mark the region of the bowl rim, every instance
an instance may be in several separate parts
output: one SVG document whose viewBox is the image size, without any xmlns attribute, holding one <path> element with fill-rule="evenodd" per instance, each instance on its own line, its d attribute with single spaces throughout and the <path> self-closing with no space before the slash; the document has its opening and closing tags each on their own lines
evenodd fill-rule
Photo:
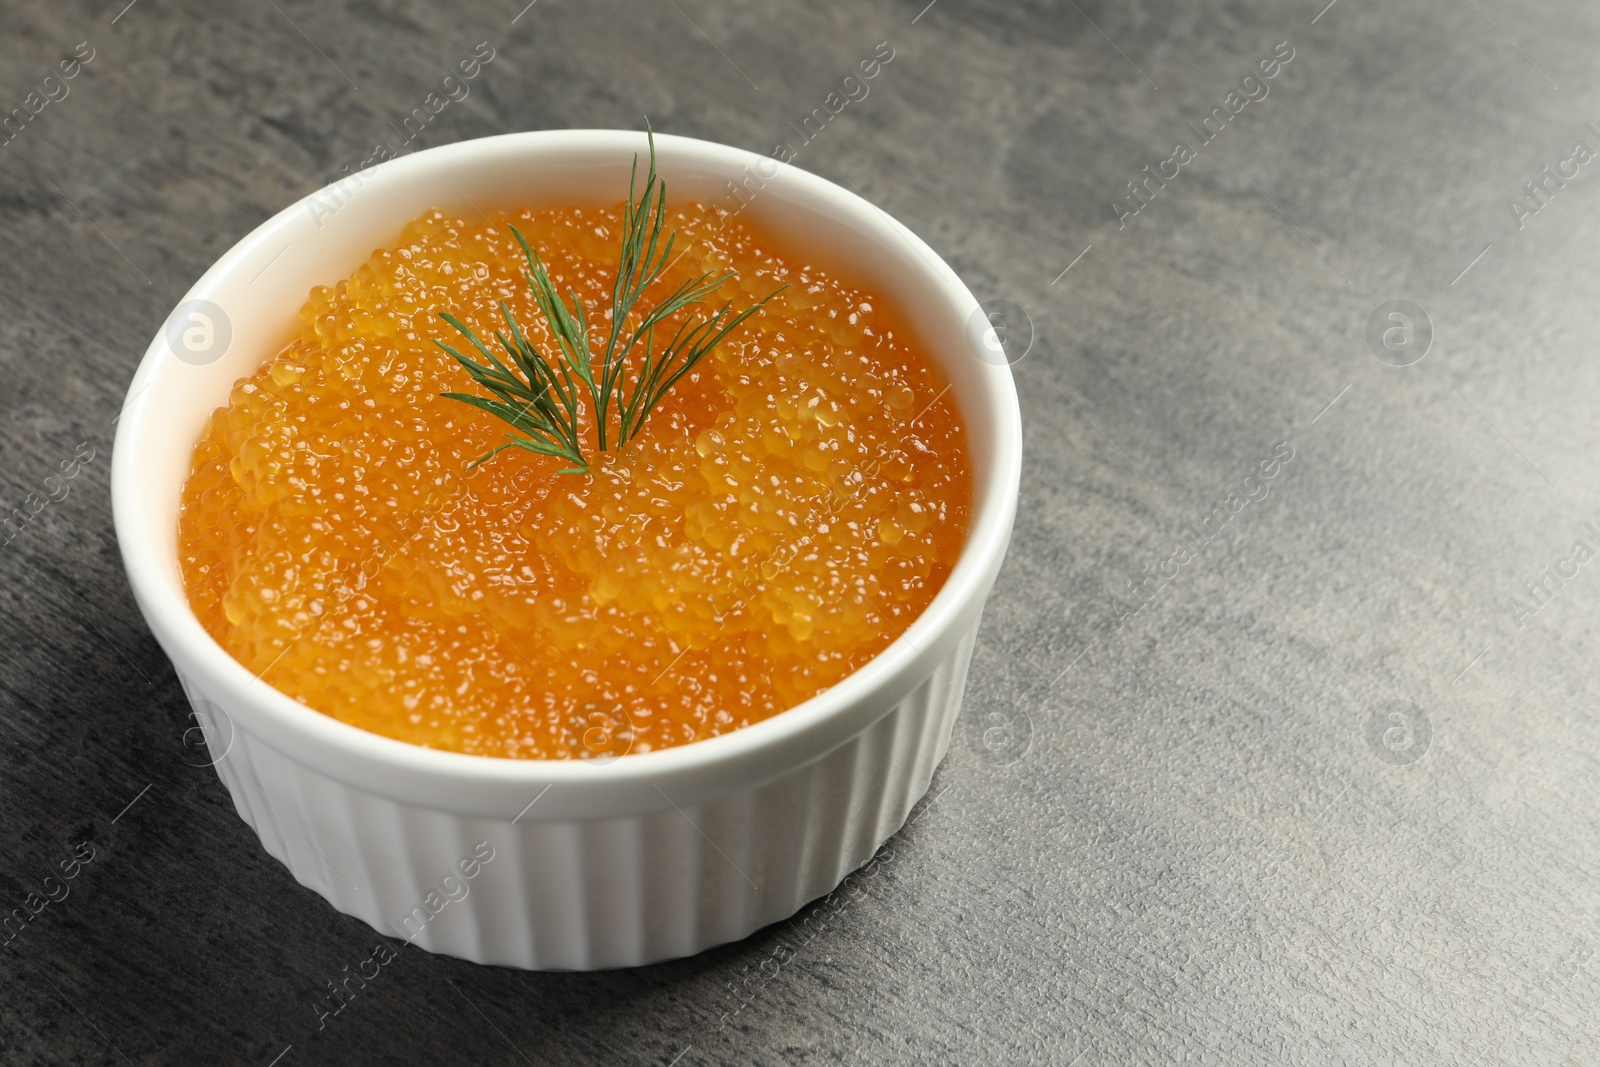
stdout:
<svg viewBox="0 0 1600 1067">
<path fill-rule="evenodd" d="M 968 443 L 974 474 L 974 495 L 965 544 L 943 586 L 923 611 L 883 651 L 835 685 L 794 707 L 723 735 L 648 753 L 632 753 L 607 761 L 580 759 L 546 760 L 483 756 L 425 747 L 358 728 L 295 700 L 254 675 L 210 636 L 191 609 L 181 583 L 164 570 L 151 525 L 130 504 L 138 492 L 142 446 L 159 416 L 161 392 L 153 386 L 160 361 L 175 359 L 158 329 L 130 383 L 114 442 L 111 484 L 116 533 L 133 591 L 150 627 L 179 672 L 229 718 L 229 725 L 352 783 L 395 797 L 505 814 L 502 795 L 522 795 L 539 786 L 573 785 L 592 802 L 601 790 L 625 787 L 637 807 L 651 785 L 665 803 L 677 806 L 656 783 L 669 782 L 705 794 L 707 770 L 740 768 L 727 787 L 778 773 L 841 744 L 895 705 L 931 667 L 938 672 L 934 646 L 953 647 L 963 629 L 975 625 L 1009 541 L 1020 481 L 1022 420 L 1010 367 L 986 362 L 971 378 L 982 385 L 956 394 L 964 412 L 986 404 L 994 438 L 982 455 Z M 695 138 L 655 133 L 658 166 L 667 174 L 675 167 L 706 166 L 733 179 L 750 166 L 778 167 L 765 185 L 790 201 L 823 209 L 885 249 L 904 241 L 919 260 L 909 268 L 966 322 L 982 312 L 976 299 L 950 267 L 911 230 L 853 191 L 770 156 Z M 626 158 L 644 149 L 643 131 L 581 129 L 529 131 L 461 141 L 388 160 L 363 171 L 366 183 L 415 183 L 526 152 L 586 151 Z M 184 295 L 178 306 L 216 293 L 258 250 L 292 228 L 314 198 L 326 195 L 336 182 L 286 206 L 231 246 Z M 575 796 L 543 817 L 618 806 L 587 804 Z M 977 494 L 979 464 L 988 466 L 982 500 Z M 466 795 L 478 787 L 488 789 L 475 800 Z M 391 786 L 385 772 L 401 775 Z"/>
</svg>

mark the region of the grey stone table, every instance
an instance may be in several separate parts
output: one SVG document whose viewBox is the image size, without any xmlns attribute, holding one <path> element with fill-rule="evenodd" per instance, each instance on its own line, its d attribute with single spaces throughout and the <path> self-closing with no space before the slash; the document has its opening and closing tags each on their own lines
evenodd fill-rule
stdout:
<svg viewBox="0 0 1600 1067">
<path fill-rule="evenodd" d="M 0 152 L 0 499 L 11 518 L 0 560 L 0 907 L 19 908 L 63 862 L 77 874 L 0 952 L 0 1062 L 137 1064 L 830 1063 L 1590 1064 L 1599 1061 L 1600 752 L 1600 489 L 1591 484 L 1600 437 L 1600 161 L 1599 7 L 1582 1 L 1173 0 L 572 3 L 264 0 L 0 4 L 0 108 L 12 113 Z M 112 424 L 137 358 L 182 292 L 219 253 L 269 214 L 372 156 L 520 128 L 640 125 L 647 114 L 658 129 L 795 154 L 794 164 L 855 187 L 927 238 L 1001 317 L 1023 396 L 1027 456 L 1016 538 L 986 617 L 956 743 L 910 823 L 830 904 L 704 956 L 628 972 L 544 975 L 484 968 L 406 948 L 338 1017 L 317 1018 L 325 983 L 372 953 L 377 934 L 298 886 L 262 849 L 190 746 L 184 696 L 130 599 L 112 534 L 107 482 Z M 424 101 L 481 42 L 494 52 L 463 98 L 429 112 Z M 894 56 L 863 91 L 843 79 L 883 41 Z"/>
</svg>

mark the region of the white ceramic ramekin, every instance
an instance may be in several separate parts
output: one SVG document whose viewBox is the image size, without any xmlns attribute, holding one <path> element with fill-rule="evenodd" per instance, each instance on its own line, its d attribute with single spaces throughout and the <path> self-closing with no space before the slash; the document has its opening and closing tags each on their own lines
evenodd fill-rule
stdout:
<svg viewBox="0 0 1600 1067">
<path fill-rule="evenodd" d="M 673 202 L 723 200 L 823 265 L 866 283 L 916 321 L 928 354 L 944 370 L 969 431 L 975 497 L 967 543 L 944 588 L 909 629 L 859 672 L 800 706 L 729 735 L 669 750 L 601 761 L 517 761 L 428 750 L 362 731 L 307 708 L 253 677 L 204 631 L 185 600 L 175 545 L 180 494 L 203 423 L 232 387 L 291 337 L 310 287 L 342 280 L 409 220 L 431 206 L 468 216 L 491 208 L 619 201 L 634 157 L 647 154 L 642 133 L 550 130 L 468 141 L 377 165 L 286 208 L 235 245 L 197 283 L 144 355 L 120 418 L 112 474 L 116 529 L 136 600 L 186 688 L 220 774 L 243 818 L 301 883 L 384 933 L 472 961 L 544 969 L 589 969 L 645 964 L 739 939 L 831 890 L 902 825 L 948 745 L 983 604 L 999 569 L 1011 530 L 1020 473 L 1020 418 L 1010 369 L 984 344 L 987 321 L 970 291 L 924 242 L 870 203 L 817 176 L 742 150 L 683 137 L 656 136 L 658 159 Z"/>
</svg>

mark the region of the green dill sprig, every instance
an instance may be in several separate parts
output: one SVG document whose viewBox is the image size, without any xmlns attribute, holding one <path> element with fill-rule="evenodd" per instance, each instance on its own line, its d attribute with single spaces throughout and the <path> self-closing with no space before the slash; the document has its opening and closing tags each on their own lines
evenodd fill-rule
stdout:
<svg viewBox="0 0 1600 1067">
<path fill-rule="evenodd" d="M 619 264 L 612 291 L 611 319 L 603 351 L 591 350 L 588 315 L 572 289 L 564 302 L 539 256 L 517 229 L 510 229 L 525 254 L 527 280 L 559 354 L 554 360 L 530 342 L 505 301 L 499 302 L 506 329 L 493 335 L 510 359 L 502 360 L 457 316 L 442 312 L 440 317 L 464 336 L 485 362 L 479 362 L 441 341 L 434 342 L 463 366 L 477 385 L 493 397 L 452 392 L 440 394 L 495 414 L 518 432 L 471 464 L 473 468 L 511 447 L 562 458 L 572 464 L 560 473 L 588 473 L 578 422 L 584 393 L 594 414 L 596 451 L 619 450 L 636 435 L 667 392 L 723 340 L 784 287 L 737 313 L 729 300 L 712 315 L 688 317 L 658 350 L 655 331 L 676 313 L 704 301 L 734 275 L 731 271 L 715 277 L 708 273 L 684 282 L 642 314 L 633 328 L 626 325 L 642 295 L 669 267 L 676 234 L 663 236 L 666 186 L 657 176 L 653 135 L 647 124 L 649 167 L 643 193 L 634 199 L 638 160 L 635 156 L 624 213 Z"/>
</svg>

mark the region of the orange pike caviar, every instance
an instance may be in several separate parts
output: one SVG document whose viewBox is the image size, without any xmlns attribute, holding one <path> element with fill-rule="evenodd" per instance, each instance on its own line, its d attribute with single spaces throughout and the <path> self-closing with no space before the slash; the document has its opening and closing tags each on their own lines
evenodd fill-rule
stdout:
<svg viewBox="0 0 1600 1067">
<path fill-rule="evenodd" d="M 559 291 L 573 290 L 589 312 L 596 352 L 604 349 L 622 213 L 616 208 L 521 211 L 468 222 L 433 210 L 407 225 L 393 247 L 379 250 L 345 282 L 312 291 L 298 337 L 235 388 L 198 441 L 179 519 L 179 551 L 188 597 L 203 626 L 244 666 L 301 703 L 355 726 L 417 745 L 490 756 L 550 759 L 652 751 L 726 733 L 797 705 L 861 667 L 909 626 L 941 587 L 963 547 L 971 494 L 964 428 L 941 375 L 917 352 L 909 329 L 876 297 L 784 255 L 746 226 L 702 204 L 667 213 L 681 256 L 644 296 L 642 307 L 703 272 L 738 272 L 711 299 L 746 308 L 784 283 L 787 287 L 678 383 L 622 452 L 595 453 L 593 424 L 583 429 L 590 474 L 558 474 L 568 463 L 513 448 L 469 472 L 468 464 L 507 439 L 508 424 L 440 393 L 477 391 L 465 370 L 432 343 L 465 344 L 437 315 L 450 310 L 491 345 L 504 299 L 534 345 L 554 352 L 509 225 L 538 249 Z"/>
</svg>

